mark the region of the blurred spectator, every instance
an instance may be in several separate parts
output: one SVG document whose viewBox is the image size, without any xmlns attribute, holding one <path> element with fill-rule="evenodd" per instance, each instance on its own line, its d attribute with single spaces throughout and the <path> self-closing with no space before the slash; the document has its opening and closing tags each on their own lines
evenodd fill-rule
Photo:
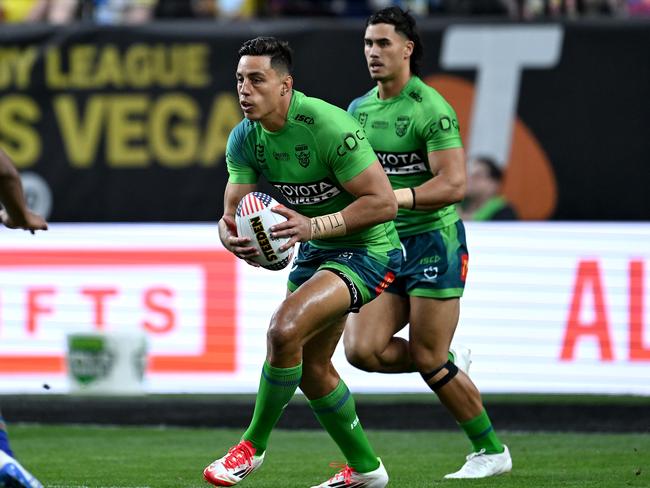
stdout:
<svg viewBox="0 0 650 488">
<path fill-rule="evenodd" d="M 0 21 L 9 22 L 47 22 L 55 24 L 62 24 L 67 23 L 75 19 L 78 9 L 78 0 L 0 0 Z"/>
<path fill-rule="evenodd" d="M 153 19 L 154 10 L 158 0 L 94 0 L 94 19 L 97 23 L 104 24 L 134 24 L 147 22 Z"/>
<path fill-rule="evenodd" d="M 30 13 L 39 0 L 0 0 L 0 21 L 13 23 L 18 22 L 23 22 L 27 20 Z"/>
<path fill-rule="evenodd" d="M 474 159 L 470 164 L 470 168 L 465 199 L 460 207 L 460 215 L 465 220 L 483 221 L 488 220 L 518 220 L 518 215 L 514 209 L 501 194 L 503 171 L 492 158 L 482 156 Z"/>
<path fill-rule="evenodd" d="M 617 15 L 624 14 L 626 9 L 625 0 L 505 0 L 511 15 L 516 18 L 528 20 L 549 17 L 555 18 L 562 17 L 568 17 L 572 18 L 580 16 L 609 15 Z"/>
</svg>

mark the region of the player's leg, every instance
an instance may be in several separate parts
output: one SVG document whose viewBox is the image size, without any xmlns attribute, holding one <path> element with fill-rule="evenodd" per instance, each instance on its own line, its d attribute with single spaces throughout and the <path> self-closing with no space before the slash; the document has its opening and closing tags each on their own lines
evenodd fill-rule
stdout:
<svg viewBox="0 0 650 488">
<path fill-rule="evenodd" d="M 310 404 L 317 418 L 335 441 L 345 455 L 347 463 L 342 470 L 326 481 L 313 488 L 338 488 L 363 486 L 370 488 L 384 488 L 388 482 L 388 475 L 370 445 L 357 416 L 354 401 L 345 383 L 341 379 L 331 391 L 331 382 L 326 390 L 322 389 L 322 377 L 339 378 L 331 362 L 331 358 L 337 343 L 336 337 L 315 336 L 304 348 L 304 372 L 301 387 L 310 400 Z M 393 280 L 401 262 L 401 251 L 395 250 L 377 255 L 369 251 L 353 250 L 332 256 L 321 266 L 334 276 L 338 277 L 348 290 L 350 298 L 349 312 L 352 316 L 370 305 Z M 340 333 L 344 326 L 346 317 L 341 316 L 333 329 Z"/>
<path fill-rule="evenodd" d="M 489 461 L 484 464 L 485 468 L 476 473 L 476 477 L 490 476 L 510 469 L 510 457 L 496 435 L 481 400 L 480 394 L 470 378 L 448 359 L 448 351 L 458 323 L 460 302 L 464 287 L 467 270 L 467 252 L 463 223 L 459 221 L 442 229 L 419 235 L 410 240 L 407 247 L 420 269 L 413 273 L 406 287 L 411 296 L 410 335 L 410 350 L 412 359 L 428 385 L 438 396 L 443 404 L 447 407 L 468 437 L 476 452 L 489 457 Z M 478 466 L 485 460 L 473 456 L 472 466 Z"/>
<path fill-rule="evenodd" d="M 347 360 L 354 366 L 365 371 L 388 373 L 398 373 L 414 371 L 409 351 L 408 341 L 393 335 L 403 328 L 408 320 L 409 309 L 408 298 L 394 293 L 385 292 L 361 309 L 358 314 L 350 314 L 347 320 L 344 336 L 344 343 Z"/>
<path fill-rule="evenodd" d="M 322 271 L 315 274 L 284 300 L 273 316 L 267 335 L 267 359 L 263 367 L 252 421 L 238 445 L 233 447 L 226 455 L 210 464 L 204 471 L 204 479 L 217 486 L 231 486 L 241 481 L 259 467 L 262 463 L 270 434 L 287 404 L 293 396 L 302 378 L 302 346 L 312 338 L 331 326 L 335 317 L 343 317 L 350 305 L 350 297 L 347 287 L 336 275 L 326 271 Z M 331 377 L 324 377 L 321 381 L 325 384 L 335 384 L 336 380 Z"/>
<path fill-rule="evenodd" d="M 4 487 L 19 488 L 43 488 L 41 483 L 22 466 L 13 456 L 10 446 L 5 422 L 0 411 L 0 486 Z"/>
<path fill-rule="evenodd" d="M 473 445 L 474 454 L 469 456 L 467 462 L 460 471 L 446 477 L 477 478 L 500 474 L 511 470 L 511 459 L 506 447 L 501 443 L 483 406 L 479 391 L 469 377 L 447 359 L 447 351 L 455 330 L 459 314 L 459 298 L 454 298 L 441 300 L 429 298 L 412 297 L 411 302 L 410 335 L 411 355 L 428 386 L 436 393 L 440 400 L 452 414 Z"/>
<path fill-rule="evenodd" d="M 303 364 L 303 377 L 300 387 L 308 399 L 316 417 L 338 446 L 347 460 L 348 473 L 351 483 L 386 483 L 388 479 L 384 469 L 368 440 L 357 415 L 354 399 L 345 383 L 339 376 L 331 361 L 345 323 L 345 315 L 332 326 L 310 340 L 304 347 Z M 330 481 L 337 486 L 347 486 L 335 477 Z M 327 378 L 328 382 L 323 382 L 321 378 Z"/>
<path fill-rule="evenodd" d="M 9 441 L 6 424 L 2 415 L 2 413 L 0 410 L 0 451 L 4 452 L 10 456 L 13 456 L 13 453 L 10 447 Z"/>
</svg>

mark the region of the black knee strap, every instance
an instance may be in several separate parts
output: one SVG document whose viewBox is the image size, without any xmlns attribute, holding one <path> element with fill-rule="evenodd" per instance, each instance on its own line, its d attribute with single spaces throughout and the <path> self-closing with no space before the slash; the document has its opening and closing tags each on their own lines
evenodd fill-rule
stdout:
<svg viewBox="0 0 650 488">
<path fill-rule="evenodd" d="M 451 361 L 447 361 L 447 362 L 438 368 L 429 373 L 420 373 L 425 382 L 428 384 L 433 391 L 436 391 L 445 385 L 455 377 L 459 371 L 457 366 Z M 432 385 L 428 383 L 431 379 L 444 369 L 447 369 L 447 374 L 433 384 Z"/>
</svg>

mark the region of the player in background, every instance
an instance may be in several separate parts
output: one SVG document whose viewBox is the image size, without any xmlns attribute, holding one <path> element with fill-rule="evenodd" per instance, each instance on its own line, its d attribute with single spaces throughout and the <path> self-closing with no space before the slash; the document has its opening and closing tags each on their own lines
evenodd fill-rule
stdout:
<svg viewBox="0 0 650 488">
<path fill-rule="evenodd" d="M 291 71 L 291 52 L 287 43 L 273 38 L 257 38 L 246 42 L 240 49 L 236 75 L 239 100 L 245 119 L 232 130 L 227 144 L 226 159 L 229 175 L 224 197 L 224 214 L 218 225 L 223 246 L 245 261 L 258 254 L 247 238 L 236 236 L 234 217 L 238 203 L 244 195 L 254 190 L 260 174 L 280 190 L 295 210 L 280 206 L 274 210 L 289 220 L 271 227 L 271 238 L 290 237 L 281 251 L 301 243 L 288 280 L 288 294 L 272 316 L 267 335 L 267 356 L 263 367 L 252 421 L 238 444 L 204 470 L 205 479 L 217 486 L 233 486 L 262 464 L 271 432 L 298 387 L 302 390 L 319 421 L 342 451 L 348 464 L 319 487 L 356 487 L 383 488 L 388 482 L 387 472 L 371 446 L 359 422 L 353 398 L 330 360 L 344 328 L 346 317 L 371 301 L 385 289 L 399 269 L 402 257 L 399 240 L 393 222 L 397 212 L 397 203 L 389 182 L 358 123 L 343 110 L 293 89 Z M 278 486 L 292 486 L 291 480 L 278 480 Z"/>
<path fill-rule="evenodd" d="M 466 185 L 465 157 L 455 112 L 439 93 L 424 83 L 417 75 L 422 46 L 413 17 L 397 7 L 389 7 L 369 16 L 364 37 L 366 59 L 371 78 L 377 82 L 377 86 L 352 102 L 348 110 L 360 122 L 392 185 L 399 204 L 396 226 L 405 252 L 402 270 L 383 294 L 357 314 L 349 316 L 344 339 L 348 360 L 358 368 L 368 371 L 394 373 L 417 371 L 454 417 L 471 442 L 474 450 L 458 472 L 448 474 L 444 478 L 482 478 L 510 471 L 512 462 L 508 450 L 500 441 L 483 406 L 480 394 L 471 380 L 447 356 L 459 317 L 459 303 L 464 289 L 468 260 L 464 226 L 453 205 L 463 199 Z M 408 341 L 393 335 L 410 323 Z"/>
<path fill-rule="evenodd" d="M 44 219 L 28 209 L 25 200 L 19 175 L 7 154 L 0 147 L 0 202 L 4 207 L 0 212 L 0 219 L 5 226 L 12 229 L 23 229 L 33 232 L 37 230 L 47 230 L 47 224 Z M 42 488 L 42 484 L 23 467 L 14 457 L 10 446 L 5 422 L 0 411 L 0 487 L 17 488 Z"/>
</svg>

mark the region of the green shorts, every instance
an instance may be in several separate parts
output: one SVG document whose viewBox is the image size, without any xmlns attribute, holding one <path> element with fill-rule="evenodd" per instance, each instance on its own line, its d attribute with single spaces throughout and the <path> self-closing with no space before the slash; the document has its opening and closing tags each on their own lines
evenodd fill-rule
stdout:
<svg viewBox="0 0 650 488">
<path fill-rule="evenodd" d="M 387 291 L 395 294 L 443 299 L 461 297 L 463 294 L 468 267 L 468 253 L 464 226 L 461 220 L 444 228 L 402 238 L 404 257 L 403 265 L 394 282 L 388 287 Z"/>
<path fill-rule="evenodd" d="M 400 249 L 394 249 L 385 254 L 380 255 L 361 248 L 324 249 L 318 248 L 307 242 L 300 245 L 298 253 L 288 278 L 288 289 L 292 292 L 305 282 L 319 270 L 326 269 L 335 273 L 344 281 L 350 292 L 351 300 L 350 312 L 358 312 L 361 306 L 369 302 L 385 290 L 395 278 L 400 269 L 402 261 L 402 253 Z"/>
</svg>

